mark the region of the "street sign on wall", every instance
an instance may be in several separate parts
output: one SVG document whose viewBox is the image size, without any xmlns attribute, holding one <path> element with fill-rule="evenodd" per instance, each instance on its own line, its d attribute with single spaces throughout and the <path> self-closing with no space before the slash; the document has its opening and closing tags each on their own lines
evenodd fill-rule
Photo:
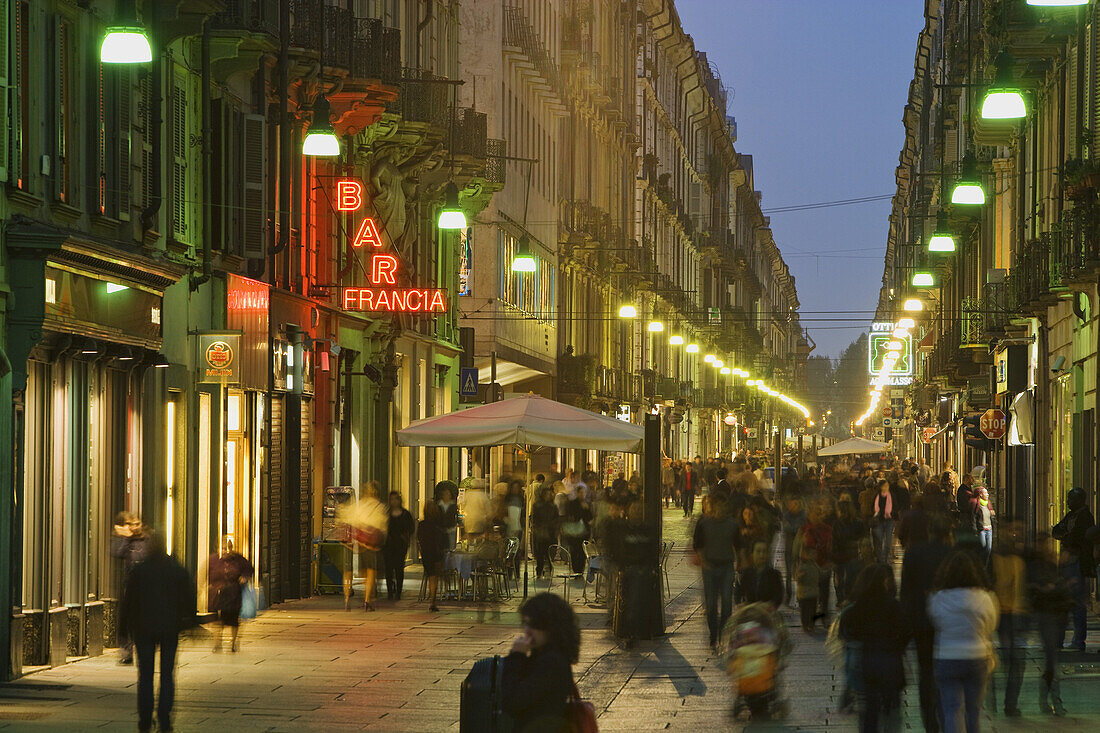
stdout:
<svg viewBox="0 0 1100 733">
<path fill-rule="evenodd" d="M 873 441 L 874 440 L 881 442 L 885 440 L 885 427 L 874 427 L 872 434 Z"/>
</svg>

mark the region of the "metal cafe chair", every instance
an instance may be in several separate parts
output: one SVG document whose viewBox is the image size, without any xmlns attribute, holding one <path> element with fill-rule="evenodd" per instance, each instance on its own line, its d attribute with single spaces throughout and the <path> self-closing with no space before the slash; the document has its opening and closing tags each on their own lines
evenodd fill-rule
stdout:
<svg viewBox="0 0 1100 733">
<path fill-rule="evenodd" d="M 584 586 L 582 592 L 583 601 L 588 604 L 587 590 L 590 585 L 595 585 L 593 603 L 601 603 L 600 593 L 602 580 L 604 575 L 603 558 L 600 554 L 599 549 L 593 541 L 585 540 L 583 546 L 586 558 L 586 566 L 584 574 Z"/>
<path fill-rule="evenodd" d="M 551 576 L 547 589 L 548 593 L 556 578 L 560 578 L 564 584 L 564 597 L 567 603 L 569 602 L 570 588 L 570 581 L 580 577 L 580 573 L 573 571 L 572 566 L 571 554 L 568 550 L 559 544 L 549 546 L 548 555 L 551 568 Z"/>
<path fill-rule="evenodd" d="M 671 591 L 668 572 L 668 560 L 675 543 L 674 541 L 663 541 L 660 559 L 660 566 L 664 579 L 664 586 L 667 594 L 671 599 Z"/>
</svg>

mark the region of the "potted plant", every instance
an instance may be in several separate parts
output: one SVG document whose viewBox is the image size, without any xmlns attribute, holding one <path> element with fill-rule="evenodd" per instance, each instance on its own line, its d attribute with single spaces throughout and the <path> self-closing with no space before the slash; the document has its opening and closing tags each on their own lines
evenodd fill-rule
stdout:
<svg viewBox="0 0 1100 733">
<path fill-rule="evenodd" d="M 1069 158 L 1058 168 L 1058 175 L 1067 198 L 1077 201 L 1094 198 L 1100 187 L 1100 160 L 1094 159 Z"/>
</svg>

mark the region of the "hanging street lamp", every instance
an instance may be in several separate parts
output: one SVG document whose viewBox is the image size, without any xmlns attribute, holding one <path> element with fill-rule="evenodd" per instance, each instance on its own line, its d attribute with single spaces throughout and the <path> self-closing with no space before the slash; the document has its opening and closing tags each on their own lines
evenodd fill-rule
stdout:
<svg viewBox="0 0 1100 733">
<path fill-rule="evenodd" d="M 340 155 L 340 142 L 330 121 L 331 111 L 327 98 L 323 95 L 319 95 L 313 107 L 313 120 L 302 144 L 302 151 L 303 155 L 314 157 L 334 157 Z"/>
<path fill-rule="evenodd" d="M 528 238 L 524 235 L 520 240 L 518 248 L 511 265 L 512 272 L 535 272 L 537 268 L 536 260 L 531 250 Z"/>
<path fill-rule="evenodd" d="M 465 214 L 460 206 L 457 186 L 453 182 L 449 182 L 444 189 L 444 203 L 440 211 L 437 228 L 447 230 L 457 230 L 466 228 L 467 222 Z"/>
<path fill-rule="evenodd" d="M 966 155 L 963 160 L 961 174 L 952 191 L 950 203 L 958 205 L 983 205 L 986 201 L 985 193 L 977 173 L 975 162 L 971 155 Z"/>
<path fill-rule="evenodd" d="M 993 84 L 989 87 L 981 106 L 981 118 L 988 120 L 1011 120 L 1023 118 L 1027 113 L 1023 96 L 1013 77 L 1011 66 L 1012 57 L 1003 51 L 995 62 L 997 70 Z"/>
<path fill-rule="evenodd" d="M 135 64 L 152 62 L 152 51 L 150 42 L 144 28 L 137 25 L 119 25 L 108 27 L 100 48 L 100 62 L 110 64 Z"/>
</svg>

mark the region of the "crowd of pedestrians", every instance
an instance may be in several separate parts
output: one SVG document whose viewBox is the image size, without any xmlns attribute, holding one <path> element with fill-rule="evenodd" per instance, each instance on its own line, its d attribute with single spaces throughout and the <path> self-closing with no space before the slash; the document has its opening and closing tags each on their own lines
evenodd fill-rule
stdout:
<svg viewBox="0 0 1100 733">
<path fill-rule="evenodd" d="M 903 658 L 911 644 L 915 651 L 921 718 L 926 731 L 976 731 L 998 653 L 1005 683 L 999 699 L 1005 716 L 1022 716 L 1019 698 L 1023 677 L 1025 639 L 1033 634 L 1043 652 L 1038 711 L 1063 716 L 1057 657 L 1062 648 L 1085 650 L 1087 581 L 1096 573 L 1092 548 L 1097 533 L 1084 490 L 1076 487 L 1067 495 L 1068 513 L 1050 534 L 1025 545 L 1021 531 L 1011 523 L 998 524 L 980 465 L 961 475 L 949 466 L 935 476 L 924 461 L 895 461 L 887 465 L 838 463 L 803 477 L 786 470 L 774 494 L 760 488 L 760 475 L 744 460 L 728 464 L 723 461 L 672 463 L 662 476 L 667 502 L 689 508 L 691 476 L 702 476 L 704 513 L 693 529 L 694 560 L 701 567 L 705 614 L 711 645 L 717 645 L 736 604 L 759 601 L 798 609 L 801 628 L 810 635 L 827 628 L 844 664 L 846 685 L 841 710 L 859 713 L 861 731 L 900 730 L 901 695 L 907 683 Z M 776 553 L 783 557 L 778 570 L 773 566 Z"/>
</svg>

